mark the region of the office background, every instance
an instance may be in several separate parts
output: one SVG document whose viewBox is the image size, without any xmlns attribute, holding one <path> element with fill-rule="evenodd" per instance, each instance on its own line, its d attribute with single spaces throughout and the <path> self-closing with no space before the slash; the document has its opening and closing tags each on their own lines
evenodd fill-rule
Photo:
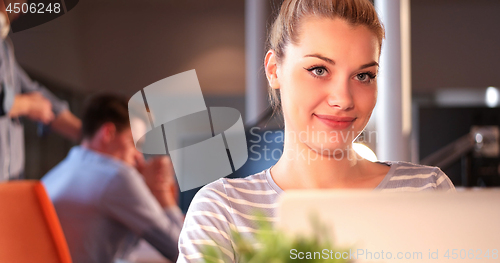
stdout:
<svg viewBox="0 0 500 263">
<path fill-rule="evenodd" d="M 66 15 L 45 24 L 11 35 L 19 62 L 33 78 L 45 84 L 59 96 L 68 101 L 73 112 L 79 115 L 85 97 L 95 92 L 110 91 L 130 96 L 138 90 L 160 79 L 195 68 L 208 106 L 225 106 L 237 108 L 245 117 L 245 0 L 188 1 L 158 0 L 137 1 L 127 0 L 83 0 Z M 500 88 L 500 53 L 497 49 L 500 45 L 500 2 L 492 0 L 411 0 L 411 83 L 413 100 L 425 106 L 433 106 L 435 92 L 443 88 L 459 88 L 482 89 L 491 86 Z M 65 157 L 72 143 L 52 134 L 39 138 L 36 124 L 26 122 L 26 178 L 39 178 Z M 419 139 L 431 146 L 421 150 L 419 158 L 457 139 L 457 134 L 446 136 L 432 136 L 432 131 Z M 280 1 L 269 1 L 269 10 L 276 10 Z M 455 183 L 459 182 L 460 176 L 447 172 Z M 273 18 L 269 13 L 268 20 Z"/>
</svg>

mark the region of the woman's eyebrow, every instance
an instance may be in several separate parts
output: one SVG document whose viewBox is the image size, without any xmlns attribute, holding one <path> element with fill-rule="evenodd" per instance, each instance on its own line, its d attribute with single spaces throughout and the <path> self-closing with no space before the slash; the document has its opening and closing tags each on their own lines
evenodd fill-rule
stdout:
<svg viewBox="0 0 500 263">
<path fill-rule="evenodd" d="M 378 66 L 380 65 L 376 62 L 374 61 L 369 63 L 368 63 L 361 66 L 360 66 L 359 70 L 362 69 L 367 68 L 373 66 Z"/>
<path fill-rule="evenodd" d="M 335 65 L 335 61 L 331 59 L 318 54 L 311 54 L 303 56 L 306 57 L 314 57 L 322 60 L 333 65 Z M 373 61 L 372 62 L 365 64 L 361 66 L 360 66 L 359 70 L 362 69 L 367 68 L 373 66 L 379 66 L 379 64 L 377 62 Z"/>
<path fill-rule="evenodd" d="M 320 59 L 324 61 L 333 65 L 335 65 L 335 63 L 332 59 L 322 56 L 318 54 L 311 54 L 303 56 L 306 57 L 315 57 Z"/>
</svg>

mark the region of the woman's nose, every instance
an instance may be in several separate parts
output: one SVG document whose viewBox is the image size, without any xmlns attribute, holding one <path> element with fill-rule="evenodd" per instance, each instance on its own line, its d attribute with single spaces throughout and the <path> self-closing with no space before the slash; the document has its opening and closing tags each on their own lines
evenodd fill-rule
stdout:
<svg viewBox="0 0 500 263">
<path fill-rule="evenodd" d="M 329 90 L 329 93 L 327 98 L 327 102 L 329 106 L 340 110 L 348 110 L 354 108 L 354 103 L 353 98 L 350 87 L 349 80 L 340 79 L 337 81 L 333 82 Z"/>
</svg>

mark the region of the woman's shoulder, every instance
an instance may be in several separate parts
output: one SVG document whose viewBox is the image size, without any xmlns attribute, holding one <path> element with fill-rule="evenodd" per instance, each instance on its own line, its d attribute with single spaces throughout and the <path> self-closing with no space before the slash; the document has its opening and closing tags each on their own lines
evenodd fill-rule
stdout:
<svg viewBox="0 0 500 263">
<path fill-rule="evenodd" d="M 232 179 L 226 178 L 222 178 L 208 184 L 199 190 L 193 199 L 189 207 L 188 214 L 189 218 L 198 220 L 202 220 L 199 215 L 205 215 L 201 217 L 207 217 L 206 215 L 211 215 L 228 222 L 232 222 L 236 226 L 255 226 L 256 214 L 259 213 L 272 219 L 275 215 L 275 210 L 278 205 L 279 194 L 271 187 L 267 181 L 266 176 L 267 169 L 263 171 L 243 178 L 236 178 Z"/>
<path fill-rule="evenodd" d="M 189 256 L 198 254 L 202 251 L 201 244 L 209 244 L 214 241 L 221 250 L 227 259 L 223 262 L 234 262 L 234 253 L 232 245 L 232 241 L 231 230 L 235 230 L 241 233 L 244 238 L 251 239 L 258 228 L 258 223 L 262 220 L 261 215 L 271 222 L 275 222 L 275 207 L 278 205 L 276 201 L 278 194 L 272 191 L 266 179 L 267 170 L 242 178 L 222 178 L 208 184 L 201 188 L 195 196 L 189 207 L 179 241 L 180 258 L 186 258 Z"/>
<path fill-rule="evenodd" d="M 277 194 L 269 184 L 266 175 L 267 169 L 243 178 L 221 178 L 202 187 L 195 196 L 195 198 L 214 198 L 223 201 L 227 201 L 237 199 L 255 199 L 257 196 Z"/>
<path fill-rule="evenodd" d="M 392 167 L 393 165 L 399 170 L 411 169 L 416 170 L 432 171 L 440 168 L 436 166 L 431 166 L 420 164 L 410 162 L 402 161 L 379 161 L 379 163 L 383 163 L 391 166 Z"/>
<path fill-rule="evenodd" d="M 391 166 L 389 172 L 382 182 L 378 187 L 388 191 L 410 191 L 433 190 L 447 190 L 454 189 L 453 184 L 447 175 L 438 167 L 418 164 L 402 161 L 389 161 L 383 162 Z"/>
</svg>

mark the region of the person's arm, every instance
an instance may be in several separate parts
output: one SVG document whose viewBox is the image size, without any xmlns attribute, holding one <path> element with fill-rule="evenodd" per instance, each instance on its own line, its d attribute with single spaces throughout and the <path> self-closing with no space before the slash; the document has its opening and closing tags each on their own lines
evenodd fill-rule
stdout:
<svg viewBox="0 0 500 263">
<path fill-rule="evenodd" d="M 9 75 L 12 73 L 14 78 L 10 81 L 6 81 L 8 76 L 1 76 L 2 81 L 0 81 L 0 116 L 7 116 L 11 118 L 16 118 L 24 116 L 36 121 L 39 121 L 46 124 L 53 120 L 54 115 L 50 101 L 44 97 L 34 88 L 24 93 L 22 86 L 30 83 L 24 80 L 27 76 L 14 59 L 13 49 L 12 44 L 8 38 L 0 42 L 0 48 L 5 49 L 9 56 L 2 52 L 0 54 L 0 61 L 4 69 L 1 73 Z M 21 89 L 20 94 L 13 85 L 20 85 Z"/>
<path fill-rule="evenodd" d="M 138 153 L 136 157 L 136 167 L 143 177 L 148 187 L 153 195 L 163 208 L 177 207 L 178 196 L 177 195 L 178 190 L 177 183 L 175 180 L 175 173 L 171 159 L 166 156 L 157 156 L 145 161 L 142 154 Z"/>
<path fill-rule="evenodd" d="M 35 121 L 39 121 L 45 124 L 50 123 L 54 118 L 54 114 L 52 111 L 52 106 L 49 100 L 44 97 L 38 92 L 33 92 L 31 93 L 14 95 L 13 102 L 7 113 L 9 117 L 14 118 L 25 116 Z"/>
<path fill-rule="evenodd" d="M 229 211 L 231 207 L 226 195 L 222 181 L 218 180 L 205 186 L 196 194 L 189 207 L 179 239 L 179 258 L 177 263 L 200 263 L 205 262 L 204 257 L 209 247 L 218 254 L 217 258 L 209 258 L 214 262 L 236 262 L 235 258 L 236 254 L 232 245 L 231 226 L 235 226 Z"/>
<path fill-rule="evenodd" d="M 74 115 L 68 110 L 64 110 L 51 122 L 50 127 L 57 132 L 65 137 L 70 139 L 75 142 L 80 141 L 81 137 L 81 130 L 82 124 L 81 120 Z"/>
<path fill-rule="evenodd" d="M 15 114 L 20 115 L 25 115 L 31 119 L 42 122 L 46 124 L 50 123 L 51 128 L 62 135 L 76 142 L 81 138 L 81 121 L 69 111 L 69 108 L 67 102 L 61 100 L 44 87 L 37 82 L 32 80 L 20 66 L 16 61 L 14 71 L 16 75 L 16 79 L 19 83 L 21 87 L 21 94 L 17 95 L 15 100 L 21 99 L 21 103 L 19 103 L 19 110 L 12 112 L 11 117 Z M 22 96 L 31 99 L 29 102 L 22 103 L 23 99 Z M 31 112 L 31 114 L 26 114 L 26 111 Z M 14 101 L 13 110 L 16 105 Z M 49 108 L 47 104 L 51 105 Z"/>
<path fill-rule="evenodd" d="M 143 177 L 147 186 L 153 195 L 165 211 L 166 214 L 172 222 L 176 223 L 179 228 L 182 228 L 184 216 L 178 206 L 178 185 L 175 179 L 175 173 L 171 159 L 166 156 L 158 156 L 146 161 L 143 159 L 143 155 L 139 153 L 136 157 L 137 168 Z"/>
<path fill-rule="evenodd" d="M 135 169 L 131 169 L 119 175 L 109 182 L 104 192 L 100 205 L 103 212 L 132 231 L 139 236 L 144 239 L 154 247 L 163 255 L 168 259 L 175 262 L 177 258 L 178 254 L 177 244 L 180 231 L 179 223 L 173 222 L 159 204 L 149 190 L 141 176 Z"/>
</svg>

